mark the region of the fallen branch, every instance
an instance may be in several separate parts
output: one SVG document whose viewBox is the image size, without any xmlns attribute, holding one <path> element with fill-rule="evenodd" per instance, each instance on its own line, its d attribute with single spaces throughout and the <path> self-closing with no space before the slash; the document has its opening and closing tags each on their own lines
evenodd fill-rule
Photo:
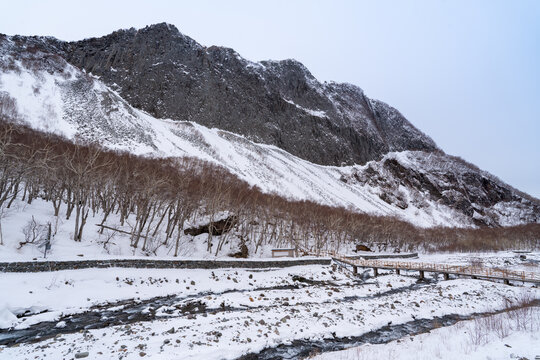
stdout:
<svg viewBox="0 0 540 360">
<path fill-rule="evenodd" d="M 118 229 L 105 225 L 99 224 L 95 224 L 96 226 L 105 228 L 106 229 L 112 230 L 118 232 L 130 235 L 133 235 L 133 233 Z M 145 238 L 147 237 L 144 235 L 140 235 L 140 237 Z"/>
</svg>

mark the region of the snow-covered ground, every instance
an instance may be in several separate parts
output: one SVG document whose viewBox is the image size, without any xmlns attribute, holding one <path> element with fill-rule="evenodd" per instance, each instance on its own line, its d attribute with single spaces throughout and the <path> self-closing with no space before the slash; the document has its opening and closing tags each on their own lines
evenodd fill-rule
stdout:
<svg viewBox="0 0 540 360">
<path fill-rule="evenodd" d="M 291 268 L 268 271 L 183 269 L 133 269 L 129 268 L 73 270 L 38 273 L 4 273 L 0 281 L 0 292 L 6 294 L 9 288 L 9 296 L 3 297 L 3 307 L 16 316 L 28 310 L 38 315 L 18 319 L 12 325 L 0 324 L 0 327 L 24 328 L 36 322 L 54 320 L 61 316 L 85 311 L 89 307 L 112 301 L 131 299 L 143 300 L 159 296 L 176 295 L 187 297 L 209 293 L 217 294 L 233 290 L 240 291 L 294 283 L 291 273 L 304 277 L 313 275 L 311 267 L 300 266 Z M 319 281 L 332 281 L 336 277 L 326 272 L 320 275 Z M 349 281 L 346 277 L 340 275 L 340 281 Z"/>
<path fill-rule="evenodd" d="M 540 298 L 540 290 L 532 287 L 514 287 L 487 281 L 463 279 L 417 284 L 414 277 L 387 274 L 362 282 L 339 270 L 335 271 L 329 266 L 304 266 L 263 271 L 234 269 L 204 270 L 89 269 L 41 273 L 3 274 L 0 278 L 0 292 L 3 296 L 0 314 L 3 327 L 14 327 L 9 331 L 0 332 L 0 341 L 19 329 L 30 330 L 44 321 L 54 321 L 47 327 L 59 330 L 59 335 L 36 343 L 24 343 L 17 346 L 0 346 L 0 359 L 39 358 L 64 358 L 89 351 L 91 359 L 108 359 L 112 358 L 137 359 L 142 356 L 154 359 L 233 359 L 247 353 L 256 353 L 266 348 L 301 340 L 314 341 L 361 335 L 389 324 L 394 325 L 451 314 L 467 315 L 503 309 L 508 302 L 515 303 L 524 298 Z M 131 315 L 153 314 L 149 320 L 97 326 L 95 322 L 106 321 L 98 314 L 116 314 L 133 311 L 132 304 L 144 304 L 144 309 Z M 93 329 L 62 335 L 62 329 L 69 329 L 78 316 L 84 325 L 87 310 L 95 314 Z M 164 295 L 174 295 L 158 303 L 143 302 Z M 184 312 L 192 303 L 204 311 Z"/>
<path fill-rule="evenodd" d="M 172 259 L 174 252 L 174 241 L 170 239 L 168 245 L 163 245 L 163 231 L 158 232 L 157 236 L 149 243 L 145 252 L 140 248 L 134 249 L 130 244 L 130 235 L 106 229 L 101 234 L 98 225 L 103 217 L 101 212 L 89 214 L 84 230 L 82 242 L 75 242 L 73 238 L 75 219 L 74 214 L 66 221 L 66 206 L 62 205 L 59 216 L 54 216 L 54 210 L 51 202 L 47 202 L 40 198 L 36 198 L 29 204 L 19 199 L 15 200 L 10 208 L 4 208 L 0 214 L 1 228 L 3 243 L 0 247 L 0 262 L 26 261 L 37 260 L 56 260 L 60 261 L 73 260 L 136 258 Z M 238 252 L 238 238 L 234 235 L 228 235 L 230 240 L 223 248 L 221 252 L 216 256 L 214 252 L 208 252 L 206 243 L 208 234 L 203 234 L 196 236 L 182 234 L 180 239 L 179 256 L 173 259 L 209 259 L 224 258 L 231 260 L 228 254 Z M 49 222 L 52 228 L 52 234 L 51 247 L 44 259 L 44 241 L 39 239 L 33 243 L 20 246 L 20 242 L 26 242 L 25 229 L 33 221 L 41 227 L 41 235 L 47 235 L 46 227 Z M 265 244 L 261 245 L 255 254 L 254 244 L 249 242 L 249 257 L 262 259 L 271 257 L 272 245 Z M 108 218 L 106 225 L 128 232 L 132 232 L 133 220 L 129 217 L 123 226 L 120 225 L 119 216 L 112 213 Z M 186 222 L 185 227 L 198 226 L 202 220 L 203 224 L 206 217 L 202 216 L 195 220 L 191 219 Z"/>
<path fill-rule="evenodd" d="M 312 357 L 311 360 L 355 360 L 388 359 L 398 360 L 465 359 L 492 360 L 501 359 L 534 359 L 540 356 L 540 308 L 534 307 L 527 310 L 520 310 L 495 315 L 480 319 L 463 321 L 451 326 L 435 329 L 427 333 L 396 340 L 386 344 L 369 344 L 340 351 L 326 353 Z"/>
<path fill-rule="evenodd" d="M 235 269 L 207 270 L 141 269 L 91 269 L 36 273 L 2 273 L 0 278 L 0 331 L 0 340 L 11 333 L 43 326 L 60 331 L 59 336 L 32 344 L 24 343 L 18 347 L 0 347 L 0 359 L 51 358 L 63 358 L 88 351 L 93 358 L 140 358 L 142 353 L 148 358 L 229 359 L 296 340 L 316 341 L 360 335 L 391 323 L 395 325 L 449 314 L 468 314 L 503 309 L 507 300 L 516 302 L 526 294 L 531 298 L 540 298 L 539 289 L 530 287 L 510 287 L 499 283 L 466 279 L 459 279 L 428 284 L 417 284 L 414 277 L 385 274 L 364 284 L 345 273 L 322 266 L 306 266 L 260 271 Z M 17 250 L 18 243 L 24 239 L 23 228 L 34 217 L 43 223 L 50 221 L 56 231 L 48 259 L 67 260 L 143 257 L 141 251 L 134 255 L 129 243 L 129 236 L 117 235 L 113 238 L 98 234 L 95 224 L 100 218 L 89 216 L 83 242 L 71 241 L 73 219 L 66 221 L 63 211 L 57 222 L 51 204 L 36 198 L 30 205 L 18 200 L 5 212 L 2 221 L 5 246 L 0 246 L 0 261 L 19 261 L 42 257 L 42 249 L 32 244 Z M 507 251 L 494 253 L 467 253 L 421 254 L 415 261 L 511 268 L 516 270 L 539 271 L 540 252 L 522 253 Z M 135 315 L 153 314 L 151 318 L 97 328 L 79 333 L 60 333 L 80 316 L 84 323 L 87 311 L 93 314 L 115 317 L 125 311 Z M 187 236 L 183 239 L 183 258 L 214 258 L 205 249 L 205 234 L 192 239 Z M 505 343 L 515 338 L 536 339 L 538 331 L 511 333 Z M 183 312 L 194 303 L 203 304 L 204 311 L 194 314 Z M 486 354 L 497 349 L 486 345 L 486 349 L 478 347 L 466 354 Z M 263 260 L 270 255 L 267 247 L 250 256 Z M 153 258 L 172 258 L 163 246 Z M 382 346 L 363 351 L 385 354 Z M 430 345 L 425 345 L 427 354 L 439 352 Z M 297 280 L 301 278 L 315 280 L 314 284 Z M 118 220 L 113 217 L 109 220 L 116 226 Z M 436 344 L 433 340 L 426 339 L 425 344 Z M 404 344 L 395 342 L 397 351 Z M 354 356 L 347 352 L 335 356 Z M 520 346 L 514 341 L 511 350 Z"/>
</svg>

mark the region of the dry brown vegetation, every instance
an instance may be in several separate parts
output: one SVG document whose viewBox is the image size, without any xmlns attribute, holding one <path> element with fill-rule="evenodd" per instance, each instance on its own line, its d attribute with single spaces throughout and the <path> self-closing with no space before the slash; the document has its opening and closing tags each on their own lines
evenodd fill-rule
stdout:
<svg viewBox="0 0 540 360">
<path fill-rule="evenodd" d="M 74 215 L 73 241 L 82 241 L 88 216 L 99 216 L 103 226 L 111 214 L 119 216 L 121 226 L 130 225 L 131 246 L 145 250 L 159 246 L 173 247 L 176 256 L 186 221 L 203 216 L 215 222 L 222 213 L 234 214 L 238 219 L 236 231 L 242 244 L 249 243 L 255 250 L 265 243 L 275 246 L 298 246 L 315 250 L 341 250 L 346 243 L 384 243 L 389 249 L 439 251 L 461 251 L 496 250 L 514 248 L 538 248 L 540 244 L 540 223 L 504 228 L 463 229 L 447 228 L 421 229 L 398 219 L 357 213 L 343 208 L 326 206 L 307 201 L 291 201 L 275 195 L 265 193 L 232 175 L 224 168 L 194 158 L 148 158 L 104 149 L 94 144 L 75 144 L 55 135 L 41 133 L 19 125 L 0 122 L 0 207 L 9 208 L 16 198 L 31 203 L 37 196 L 50 202 L 57 217 L 64 208 L 67 219 Z M 229 235 L 214 237 L 209 230 L 207 249 L 218 254 Z M 155 245 L 159 234 L 160 244 Z"/>
</svg>

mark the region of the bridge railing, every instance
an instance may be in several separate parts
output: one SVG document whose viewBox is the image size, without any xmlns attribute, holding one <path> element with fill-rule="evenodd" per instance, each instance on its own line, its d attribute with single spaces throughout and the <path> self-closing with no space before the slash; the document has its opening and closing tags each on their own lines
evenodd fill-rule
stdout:
<svg viewBox="0 0 540 360">
<path fill-rule="evenodd" d="M 448 273 L 462 275 L 491 278 L 536 282 L 540 282 L 540 273 L 535 272 L 523 271 L 485 267 L 431 263 L 406 261 L 386 260 L 375 260 L 353 259 L 332 251 L 321 251 L 317 254 L 311 252 L 307 252 L 311 255 L 330 257 L 353 266 L 363 267 L 378 268 L 421 271 L 443 273 Z"/>
</svg>

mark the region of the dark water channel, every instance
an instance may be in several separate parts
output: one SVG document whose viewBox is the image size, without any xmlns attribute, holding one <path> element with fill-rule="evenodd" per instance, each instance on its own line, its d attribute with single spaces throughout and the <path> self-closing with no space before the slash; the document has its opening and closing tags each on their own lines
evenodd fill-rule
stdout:
<svg viewBox="0 0 540 360">
<path fill-rule="evenodd" d="M 238 358 L 237 360 L 270 360 L 293 359 L 303 359 L 313 355 L 327 352 L 343 350 L 349 348 L 366 344 L 383 344 L 410 336 L 421 334 L 437 328 L 453 325 L 462 320 L 470 320 L 478 317 L 482 317 L 502 312 L 479 313 L 473 314 L 467 316 L 450 314 L 430 319 L 417 319 L 406 323 L 395 325 L 388 325 L 371 331 L 358 336 L 345 337 L 339 338 L 335 337 L 321 340 L 311 340 L 307 339 L 295 340 L 288 344 L 282 344 L 275 347 L 266 348 L 259 352 L 245 355 Z"/>
<path fill-rule="evenodd" d="M 207 308 L 205 302 L 200 300 L 209 295 L 216 296 L 237 292 L 253 292 L 277 290 L 288 290 L 313 287 L 334 287 L 339 286 L 330 282 L 315 281 L 302 278 L 292 278 L 296 283 L 267 287 L 262 287 L 253 289 L 233 290 L 228 290 L 220 293 L 206 292 L 188 296 L 171 295 L 143 300 L 130 299 L 93 306 L 84 312 L 67 315 L 53 321 L 45 321 L 32 325 L 25 329 L 16 330 L 12 329 L 0 329 L 0 345 L 10 346 L 21 343 L 32 343 L 41 341 L 61 335 L 87 330 L 105 328 L 112 326 L 123 325 L 146 321 L 152 321 L 160 318 L 185 316 L 208 313 L 214 313 L 226 311 L 245 311 L 251 308 L 239 307 L 232 307 L 224 303 L 218 308 Z M 421 283 L 383 291 L 366 296 L 349 296 L 339 299 L 340 302 L 351 302 L 364 299 L 377 298 L 407 291 L 415 290 L 425 285 Z M 351 286 L 359 286 L 371 284 L 367 282 L 355 281 Z M 65 326 L 57 327 L 58 322 L 63 322 Z M 28 317 L 36 314 L 27 314 L 20 317 Z M 293 306 L 297 307 L 305 304 L 299 303 Z M 268 307 L 282 306 L 280 304 L 276 304 Z"/>
<path fill-rule="evenodd" d="M 185 316 L 204 313 L 227 311 L 244 311 L 246 308 L 233 308 L 224 304 L 218 309 L 208 309 L 200 299 L 210 295 L 221 295 L 234 292 L 261 291 L 299 289 L 298 285 L 293 284 L 253 289 L 237 290 L 230 290 L 219 293 L 207 292 L 189 296 L 181 296 L 173 295 L 153 298 L 145 300 L 137 300 L 131 299 L 94 306 L 87 311 L 64 316 L 54 321 L 41 322 L 20 330 L 6 329 L 0 329 L 0 344 L 9 346 L 21 343 L 30 343 L 45 340 L 59 335 L 73 333 L 85 330 L 104 328 L 112 326 L 130 324 L 138 322 L 153 320 L 166 317 L 168 313 L 175 316 Z M 167 309 L 157 315 L 155 311 L 161 308 Z M 55 326 L 60 322 L 64 322 L 65 326 L 59 327 Z"/>
</svg>

